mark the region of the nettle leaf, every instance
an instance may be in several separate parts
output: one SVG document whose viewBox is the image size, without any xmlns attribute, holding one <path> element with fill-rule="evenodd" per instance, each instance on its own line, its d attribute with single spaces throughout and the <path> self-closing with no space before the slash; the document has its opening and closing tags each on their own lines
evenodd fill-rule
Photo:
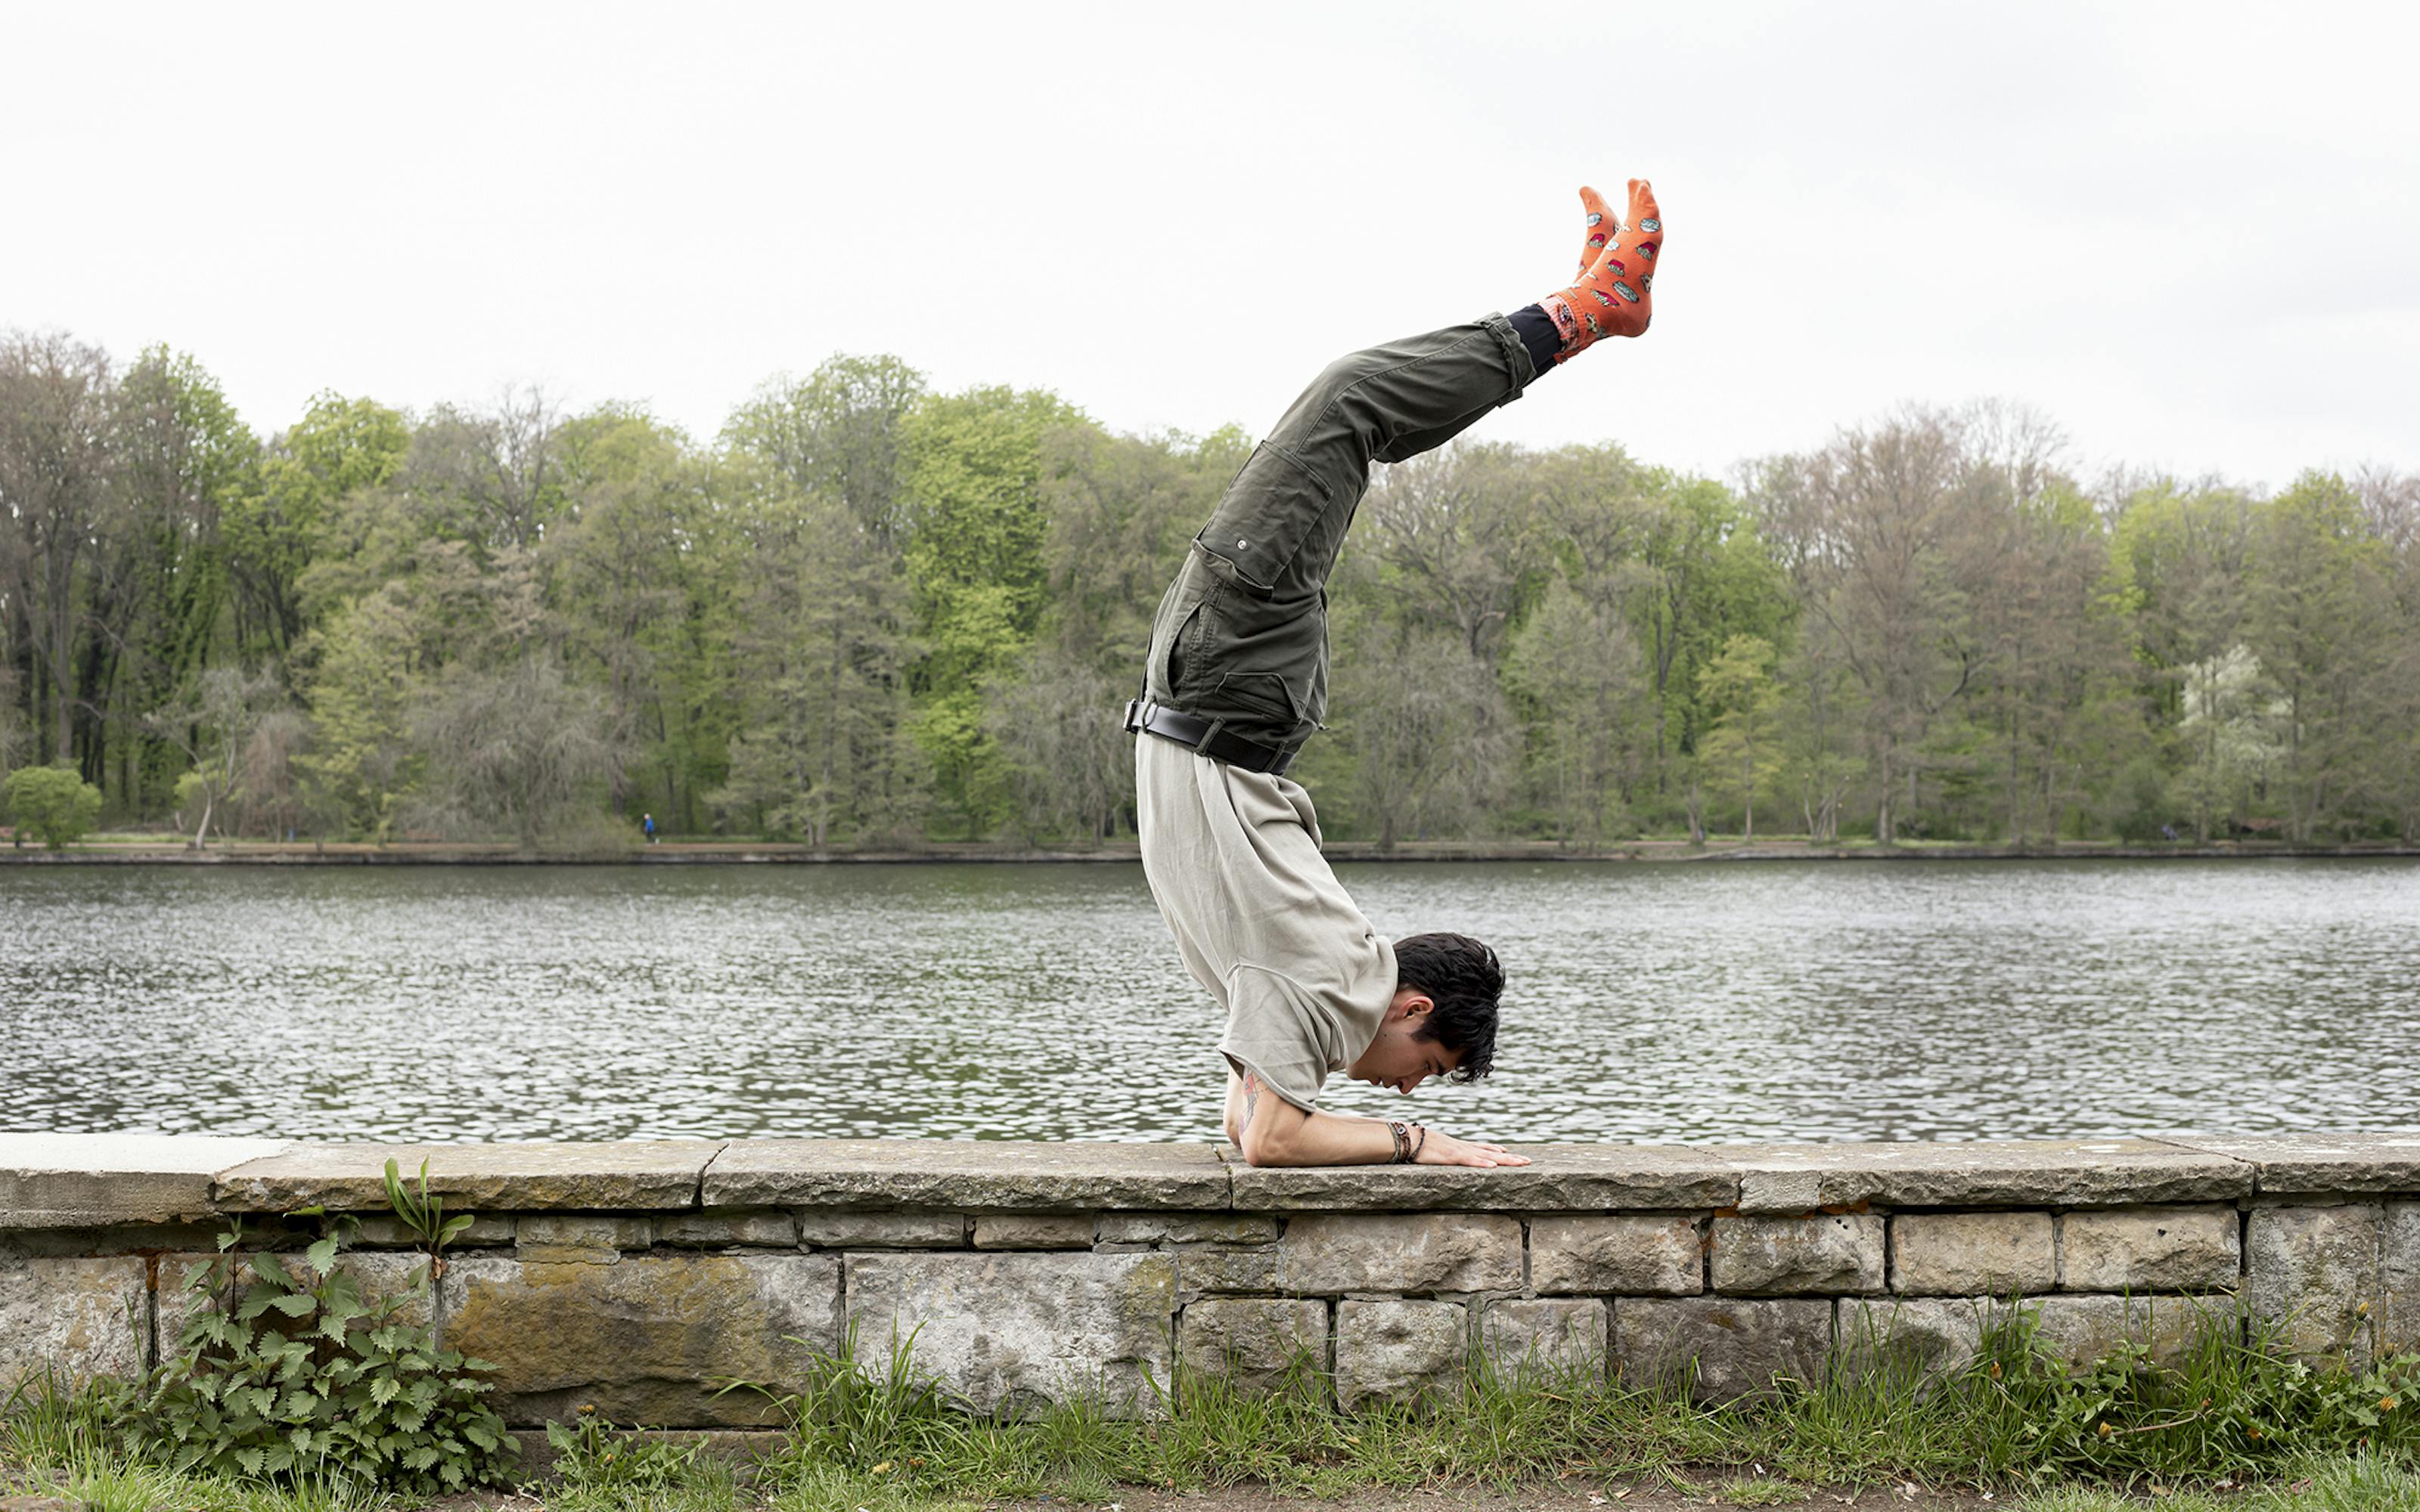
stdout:
<svg viewBox="0 0 2420 1512">
<path fill-rule="evenodd" d="M 294 1292 L 273 1298 L 271 1304 L 287 1316 L 301 1318 L 312 1312 L 318 1306 L 318 1299 L 308 1292 Z"/>
<path fill-rule="evenodd" d="M 261 1449 L 256 1447 L 242 1449 L 236 1452 L 235 1458 L 245 1474 L 256 1476 L 259 1474 L 265 1456 Z"/>
<path fill-rule="evenodd" d="M 370 1392 L 372 1398 L 378 1405 L 382 1407 L 394 1401 L 401 1393 L 400 1383 L 391 1376 L 384 1376 L 373 1380 L 370 1384 Z"/>
<path fill-rule="evenodd" d="M 434 1447 L 426 1444 L 413 1447 L 403 1456 L 403 1461 L 407 1468 L 415 1471 L 425 1471 L 438 1459 L 438 1453 Z"/>
<path fill-rule="evenodd" d="M 338 1246 L 337 1241 L 333 1235 L 321 1239 L 308 1247 L 305 1253 L 305 1259 L 314 1272 L 321 1275 L 327 1274 L 333 1268 Z"/>
<path fill-rule="evenodd" d="M 255 1251 L 252 1256 L 252 1268 L 260 1280 L 286 1289 L 292 1289 L 297 1284 L 279 1259 L 269 1251 Z"/>
</svg>

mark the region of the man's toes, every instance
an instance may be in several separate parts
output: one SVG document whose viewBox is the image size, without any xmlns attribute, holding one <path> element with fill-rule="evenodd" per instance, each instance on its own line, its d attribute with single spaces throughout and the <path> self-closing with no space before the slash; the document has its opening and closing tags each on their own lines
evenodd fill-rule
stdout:
<svg viewBox="0 0 2420 1512">
<path fill-rule="evenodd" d="M 1647 179 L 1631 179 L 1629 183 L 1631 227 L 1641 232 L 1653 233 L 1662 230 L 1660 210 L 1652 188 Z"/>
</svg>

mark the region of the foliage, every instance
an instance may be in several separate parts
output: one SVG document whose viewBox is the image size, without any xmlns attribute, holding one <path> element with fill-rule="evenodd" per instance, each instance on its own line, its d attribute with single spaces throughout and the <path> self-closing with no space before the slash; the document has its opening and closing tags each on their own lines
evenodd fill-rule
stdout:
<svg viewBox="0 0 2420 1512">
<path fill-rule="evenodd" d="M 544 1426 L 547 1437 L 557 1457 L 552 1467 L 567 1491 L 574 1493 L 650 1493 L 676 1489 L 689 1478 L 705 1445 L 702 1438 L 682 1448 L 640 1436 L 636 1429 L 619 1431 L 589 1404 L 582 1404 L 572 1424 L 551 1420 Z"/>
<path fill-rule="evenodd" d="M 412 413 L 323 392 L 287 430 L 259 440 L 193 356 L 152 347 L 126 367 L 64 334 L 0 339 L 0 777 L 27 760 L 73 764 L 116 824 L 181 816 L 225 835 L 442 833 L 537 842 L 627 829 L 642 809 L 673 835 L 718 831 L 858 848 L 1012 836 L 1038 843 L 1123 839 L 1134 826 L 1128 738 L 1116 726 L 1163 590 L 1252 444 L 1246 429 L 1114 436 L 1053 393 L 993 386 L 940 393 L 897 357 L 848 354 L 761 386 L 703 443 L 626 402 L 568 413 L 535 390 Z M 1896 409 L 1799 453 L 1750 460 L 1730 485 L 1658 467 L 1609 443 L 1543 450 L 1467 439 L 1378 471 L 1329 580 L 1330 727 L 1297 764 L 1333 838 L 1539 837 L 1589 847 L 1685 827 L 1898 840 L 1959 835 L 2037 847 L 2080 839 L 2271 835 L 2310 844 L 2420 834 L 2420 479 L 2385 469 L 2304 475 L 2280 493 L 2119 471 L 2087 486 L 2054 424 L 2019 406 Z M 1751 689 L 1732 652 L 1744 642 L 1769 648 Z"/>
<path fill-rule="evenodd" d="M 57 850 L 83 838 L 92 828 L 101 810 L 102 795 L 70 766 L 27 766 L 9 773 L 0 784 L 0 799 L 16 825 L 33 832 L 49 849 Z"/>
<path fill-rule="evenodd" d="M 278 1479 L 311 1473 L 336 1474 L 429 1495 L 495 1479 L 519 1446 L 483 1399 L 489 1363 L 437 1347 L 431 1329 L 403 1320 L 412 1298 L 403 1293 L 365 1297 L 338 1257 L 358 1220 L 311 1206 L 291 1214 L 330 1217 L 330 1232 L 308 1247 L 297 1272 L 268 1251 L 236 1252 L 243 1229 L 240 1218 L 217 1237 L 218 1255 L 188 1267 L 180 1284 L 191 1309 L 171 1355 L 156 1365 L 124 1423 L 128 1446 L 157 1451 L 173 1469 Z M 426 1192 L 426 1161 L 417 1200 L 402 1186 L 391 1159 L 384 1174 L 395 1211 L 428 1243 L 428 1257 L 408 1283 L 431 1302 L 443 1242 L 470 1219 L 447 1220 Z"/>
</svg>

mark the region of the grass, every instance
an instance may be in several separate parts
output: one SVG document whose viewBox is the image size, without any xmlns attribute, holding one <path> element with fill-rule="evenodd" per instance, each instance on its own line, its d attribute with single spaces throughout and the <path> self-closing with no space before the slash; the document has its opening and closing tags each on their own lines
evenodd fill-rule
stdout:
<svg viewBox="0 0 2420 1512">
<path fill-rule="evenodd" d="M 549 1512 L 845 1508 L 909 1512 L 1025 1497 L 1105 1504 L 1131 1486 L 1180 1491 L 1249 1486 L 1300 1497 L 1469 1485 L 1508 1492 L 1578 1476 L 1606 1490 L 1646 1485 L 1742 1506 L 1790 1505 L 1817 1487 L 1983 1486 L 2035 1512 L 2105 1512 L 2154 1503 L 2162 1508 L 2420 1508 L 2420 1357 L 2397 1356 L 2363 1374 L 2314 1371 L 2273 1353 L 2272 1336 L 2242 1337 L 2229 1315 L 2212 1312 L 2173 1368 L 2125 1352 L 2073 1379 L 2037 1350 L 2022 1316 L 1994 1323 L 1974 1365 L 1951 1379 L 1927 1378 L 1912 1360 L 1865 1358 L 1762 1402 L 1695 1407 L 1679 1379 L 1612 1387 L 1548 1371 L 1500 1377 L 1478 1360 L 1451 1399 L 1340 1414 L 1326 1405 L 1328 1383 L 1303 1360 L 1271 1389 L 1241 1391 L 1219 1377 L 1185 1378 L 1178 1408 L 1155 1420 L 1120 1419 L 1083 1400 L 1010 1422 L 956 1412 L 900 1347 L 861 1363 L 852 1345 L 815 1361 L 799 1390 L 774 1394 L 788 1430 L 745 1485 L 727 1462 L 675 1452 L 594 1423 L 567 1434 Z M 102 1392 L 44 1382 L 0 1406 L 0 1472 L 96 1508 L 177 1507 L 207 1512 L 339 1512 L 413 1504 L 322 1480 L 270 1485 L 169 1475 L 120 1443 Z"/>
</svg>

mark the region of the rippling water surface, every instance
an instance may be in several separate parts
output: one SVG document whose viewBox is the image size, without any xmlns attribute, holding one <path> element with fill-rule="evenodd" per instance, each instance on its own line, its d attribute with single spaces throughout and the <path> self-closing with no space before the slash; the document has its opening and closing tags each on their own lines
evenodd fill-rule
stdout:
<svg viewBox="0 0 2420 1512">
<path fill-rule="evenodd" d="M 1182 970 L 1136 865 L 949 865 L 784 867 L 298 869 L 84 867 L 0 868 L 0 1130 L 189 1132 L 448 1140 L 768 1134 L 1211 1138 L 1223 1089 L 1214 1006 Z M 2408 861 L 1345 865 L 1339 872 L 1380 930 L 1463 929 L 1496 943 L 1510 970 L 1497 1075 L 1477 1088 L 1423 1088 L 1407 1106 L 1456 1133 L 1528 1140 L 1901 1139 L 2304 1129 L 2420 1131 L 2420 866 Z M 1404 1107 L 1393 1094 L 1333 1082 L 1328 1105 L 1366 1113 Z"/>
</svg>

